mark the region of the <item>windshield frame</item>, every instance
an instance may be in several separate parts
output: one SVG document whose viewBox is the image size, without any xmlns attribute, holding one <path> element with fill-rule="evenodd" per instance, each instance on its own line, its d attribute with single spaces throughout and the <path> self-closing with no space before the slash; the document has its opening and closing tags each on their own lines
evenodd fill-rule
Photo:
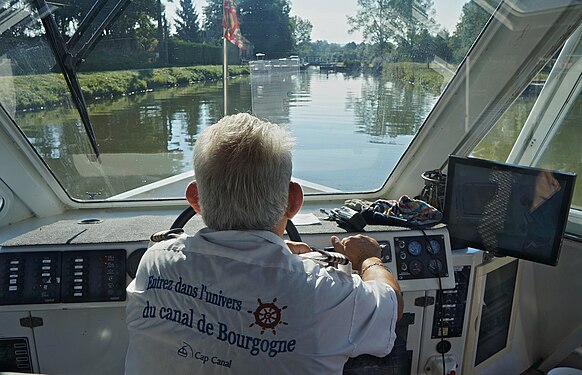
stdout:
<svg viewBox="0 0 582 375">
<path fill-rule="evenodd" d="M 476 54 L 479 56 L 483 49 L 488 47 L 486 41 L 491 39 L 497 32 L 490 29 L 500 28 L 502 17 L 493 18 L 494 26 L 488 27 L 486 32 L 479 38 L 453 78 L 447 86 L 414 139 L 409 145 L 395 168 L 381 187 L 375 191 L 306 195 L 306 202 L 327 201 L 331 200 L 338 201 L 354 198 L 373 199 L 382 196 L 394 196 L 403 191 L 412 191 L 406 184 L 419 181 L 418 175 L 416 179 L 403 178 L 407 174 L 401 173 L 403 169 L 418 161 L 417 153 L 419 149 L 426 146 L 426 140 L 438 132 L 438 126 L 439 116 L 451 108 L 451 100 L 466 84 L 466 77 L 475 66 L 469 63 L 471 56 Z M 20 137 L 23 141 L 22 146 L 34 152 L 38 159 L 32 157 L 27 153 L 30 159 L 46 180 L 60 200 L 68 206 L 77 208 L 88 207 L 114 207 L 118 206 L 137 207 L 156 205 L 179 205 L 184 203 L 184 198 L 165 198 L 125 201 L 80 200 L 70 197 L 59 181 L 27 140 L 25 135 L 18 128 Z M 443 143 L 437 151 L 441 154 L 456 141 L 455 153 L 463 154 L 479 139 L 481 134 L 487 131 L 494 123 L 502 111 L 498 108 L 506 108 L 513 99 L 516 92 L 529 80 L 530 76 L 519 79 L 512 87 L 503 86 L 507 96 L 505 99 L 498 100 L 496 113 L 486 121 L 482 121 L 477 133 L 474 128 L 469 137 Z M 413 171 L 434 169 L 435 165 L 422 167 L 422 160 L 419 165 L 415 165 Z M 443 168 L 444 164 L 440 163 L 437 167 Z M 532 67 L 532 72 L 536 70 L 537 65 Z M 433 164 L 435 158 L 429 158 Z M 504 18 L 509 18 L 510 11 Z M 500 107 L 498 103 L 505 103 Z M 403 183 L 404 179 L 410 182 Z M 459 112 L 458 108 L 453 111 Z"/>
</svg>

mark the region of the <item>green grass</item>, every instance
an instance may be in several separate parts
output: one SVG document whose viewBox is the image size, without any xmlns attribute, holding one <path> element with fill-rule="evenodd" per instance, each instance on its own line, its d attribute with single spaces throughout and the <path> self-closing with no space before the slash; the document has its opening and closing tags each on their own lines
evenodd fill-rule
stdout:
<svg viewBox="0 0 582 375">
<path fill-rule="evenodd" d="M 393 80 L 397 80 L 406 85 L 421 87 L 426 90 L 440 92 L 442 86 L 444 82 L 445 77 L 436 71 L 430 68 L 424 63 L 402 62 L 384 64 L 383 74 Z"/>
<path fill-rule="evenodd" d="M 193 67 L 180 67 L 123 71 L 79 73 L 78 78 L 86 101 L 97 99 L 117 97 L 162 87 L 183 86 L 196 82 L 222 79 L 222 66 L 197 66 Z M 10 83 L 13 87 L 15 107 L 17 111 L 34 110 L 62 105 L 66 102 L 69 96 L 65 81 L 61 74 L 45 74 L 39 75 L 15 76 Z M 249 69 L 245 66 L 229 66 L 229 76 L 235 76 L 249 74 Z M 0 86 L 5 87 L 9 82 L 0 82 Z"/>
<path fill-rule="evenodd" d="M 204 66 L 180 67 L 85 73 L 79 73 L 78 78 L 82 88 L 85 100 L 89 101 L 105 98 L 112 98 L 132 94 L 162 87 L 183 86 L 196 82 L 222 80 L 222 66 L 210 65 Z M 68 89 L 61 74 L 44 74 L 42 75 L 14 76 L 11 82 L 0 81 L 0 87 L 5 93 L 15 92 L 14 98 L 2 94 L 4 102 L 8 101 L 17 111 L 42 109 L 64 105 L 69 97 Z M 383 74 L 392 80 L 397 80 L 403 84 L 421 88 L 439 93 L 444 81 L 443 76 L 423 63 L 398 62 L 386 64 L 383 69 Z M 250 73 L 247 66 L 239 66 L 231 65 L 229 69 L 229 76 L 245 75 Z"/>
</svg>

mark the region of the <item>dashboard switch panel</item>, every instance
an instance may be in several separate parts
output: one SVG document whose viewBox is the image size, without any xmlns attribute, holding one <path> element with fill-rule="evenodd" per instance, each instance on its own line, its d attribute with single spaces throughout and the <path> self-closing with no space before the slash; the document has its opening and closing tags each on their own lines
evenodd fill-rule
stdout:
<svg viewBox="0 0 582 375">
<path fill-rule="evenodd" d="M 125 265 L 126 255 L 124 250 L 108 250 L 106 251 L 86 251 L 64 252 L 62 258 L 62 274 L 61 299 L 62 303 L 81 302 L 116 301 L 125 300 Z"/>
<path fill-rule="evenodd" d="M 0 305 L 45 304 L 54 303 L 97 302 L 125 300 L 125 272 L 126 250 L 92 250 L 90 251 L 62 251 L 28 252 L 0 253 Z"/>
<path fill-rule="evenodd" d="M 29 252 L 25 253 L 0 253 L 0 305 L 55 303 L 60 302 L 61 284 L 61 252 Z"/>
</svg>

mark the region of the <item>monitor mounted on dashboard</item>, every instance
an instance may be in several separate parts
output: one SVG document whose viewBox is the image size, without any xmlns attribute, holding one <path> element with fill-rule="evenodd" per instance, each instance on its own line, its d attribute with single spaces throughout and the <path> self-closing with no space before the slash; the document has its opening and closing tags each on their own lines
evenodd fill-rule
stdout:
<svg viewBox="0 0 582 375">
<path fill-rule="evenodd" d="M 499 256 L 509 256 L 550 265 L 557 264 L 572 197 L 576 174 L 508 164 L 472 158 L 449 156 L 443 220 L 447 225 L 453 247 L 471 247 L 487 251 Z"/>
</svg>

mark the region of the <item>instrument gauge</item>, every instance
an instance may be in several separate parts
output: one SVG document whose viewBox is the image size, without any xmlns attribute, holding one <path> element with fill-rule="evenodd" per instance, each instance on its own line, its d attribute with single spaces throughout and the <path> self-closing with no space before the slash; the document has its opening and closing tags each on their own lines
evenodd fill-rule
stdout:
<svg viewBox="0 0 582 375">
<path fill-rule="evenodd" d="M 443 263 L 438 259 L 431 259 L 428 264 L 428 269 L 432 274 L 436 275 L 440 275 L 443 269 Z"/>
<path fill-rule="evenodd" d="M 420 255 L 422 251 L 422 246 L 420 242 L 418 241 L 411 241 L 408 245 L 408 251 L 411 255 L 416 256 Z"/>
<path fill-rule="evenodd" d="M 437 254 L 440 252 L 441 248 L 440 242 L 434 239 L 433 239 L 429 241 L 429 246 L 427 246 L 427 251 L 431 254 Z"/>
<path fill-rule="evenodd" d="M 415 276 L 420 274 L 423 270 L 423 265 L 420 261 L 415 259 L 410 262 L 409 267 L 410 273 Z"/>
</svg>

